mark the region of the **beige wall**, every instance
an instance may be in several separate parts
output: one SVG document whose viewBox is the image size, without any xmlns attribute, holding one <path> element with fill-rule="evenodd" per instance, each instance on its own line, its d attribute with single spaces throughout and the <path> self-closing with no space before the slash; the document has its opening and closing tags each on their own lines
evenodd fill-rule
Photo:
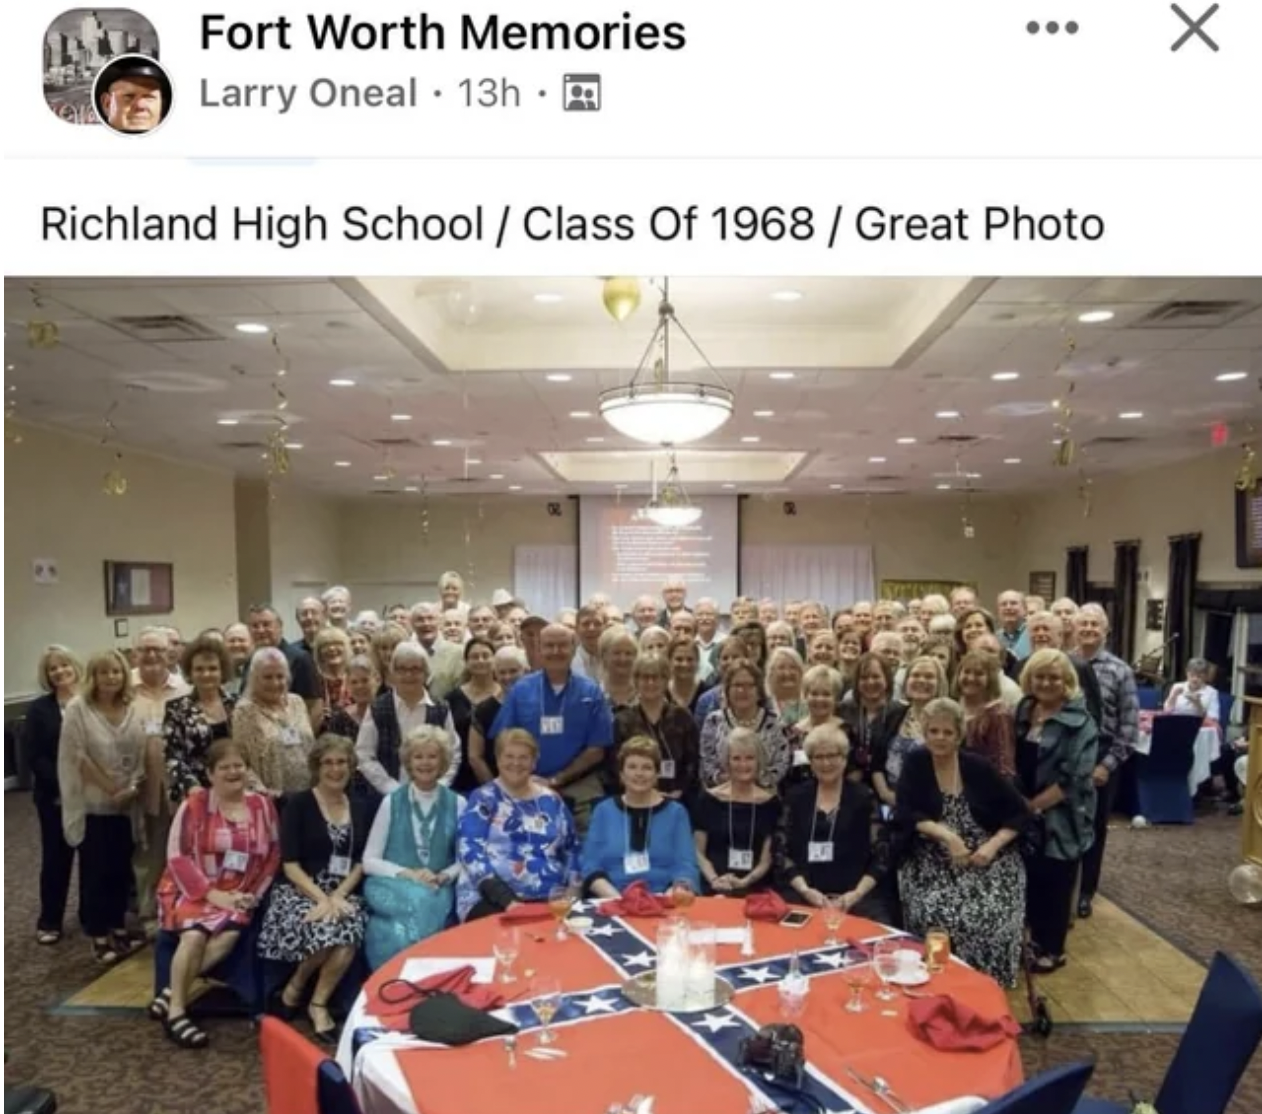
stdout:
<svg viewBox="0 0 1262 1114">
<path fill-rule="evenodd" d="M 286 635 L 298 638 L 295 614 L 296 605 L 304 596 L 315 595 L 342 580 L 341 525 L 341 506 L 335 501 L 309 493 L 287 481 L 273 483 L 269 506 L 271 591 L 269 597 L 284 619 Z"/>
<path fill-rule="evenodd" d="M 1262 570 L 1240 570 L 1235 567 L 1235 503 L 1234 479 L 1241 460 L 1237 450 L 1224 449 L 1186 462 L 1130 474 L 1100 478 L 1091 484 L 1091 515 L 1085 518 L 1076 480 L 1065 489 L 1026 500 L 1017 532 L 1023 577 L 1030 569 L 1056 570 L 1058 590 L 1064 590 L 1065 548 L 1076 545 L 1089 546 L 1089 579 L 1093 582 L 1113 582 L 1114 542 L 1139 539 L 1141 579 L 1137 627 L 1137 647 L 1140 651 L 1160 645 L 1161 635 L 1143 631 L 1147 599 L 1165 599 L 1170 535 L 1202 533 L 1198 579 L 1201 583 L 1238 584 L 1262 582 Z"/>
<path fill-rule="evenodd" d="M 95 442 L 23 426 L 21 444 L 5 443 L 5 568 L 4 635 L 6 697 L 35 691 L 33 672 L 38 655 L 48 642 L 64 642 L 83 654 L 114 644 L 114 620 L 105 616 L 104 560 L 173 562 L 175 610 L 172 616 L 128 619 L 132 635 L 149 622 L 172 623 L 187 633 L 225 622 L 236 610 L 233 478 L 229 475 L 127 451 L 121 464 L 129 489 L 121 498 L 104 494 L 102 480 L 114 466 L 112 453 Z M 35 584 L 31 564 L 37 558 L 53 558 L 59 565 L 58 584 Z"/>
</svg>

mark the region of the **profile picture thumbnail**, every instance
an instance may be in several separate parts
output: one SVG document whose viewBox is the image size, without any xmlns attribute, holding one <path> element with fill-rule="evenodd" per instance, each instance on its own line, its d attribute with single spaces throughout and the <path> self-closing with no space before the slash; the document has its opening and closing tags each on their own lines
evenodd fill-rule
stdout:
<svg viewBox="0 0 1262 1114">
<path fill-rule="evenodd" d="M 46 102 L 57 118 L 74 125 L 106 124 L 118 134 L 146 134 L 156 129 L 169 115 L 172 104 L 172 83 L 160 61 L 160 39 L 151 21 L 134 10 L 122 8 L 90 9 L 70 9 L 57 16 L 48 27 L 43 41 L 43 89 Z"/>
</svg>

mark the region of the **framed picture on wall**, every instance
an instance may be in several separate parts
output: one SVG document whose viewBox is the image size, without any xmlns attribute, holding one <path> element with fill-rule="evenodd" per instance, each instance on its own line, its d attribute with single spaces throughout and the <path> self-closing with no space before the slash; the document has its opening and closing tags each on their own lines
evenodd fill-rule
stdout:
<svg viewBox="0 0 1262 1114">
<path fill-rule="evenodd" d="M 1028 582 L 1028 594 L 1041 597 L 1049 606 L 1056 597 L 1056 571 L 1038 571 L 1029 573 Z"/>
<path fill-rule="evenodd" d="M 174 582 L 173 563 L 104 561 L 106 612 L 107 617 L 116 617 L 170 614 L 174 609 Z"/>
</svg>

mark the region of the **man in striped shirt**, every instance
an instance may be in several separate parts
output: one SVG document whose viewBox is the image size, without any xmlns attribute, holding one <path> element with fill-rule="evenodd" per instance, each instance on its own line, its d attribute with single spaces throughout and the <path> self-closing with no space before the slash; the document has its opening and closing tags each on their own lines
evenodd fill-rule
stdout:
<svg viewBox="0 0 1262 1114">
<path fill-rule="evenodd" d="M 1138 738 L 1139 705 L 1134 673 L 1124 661 L 1104 648 L 1109 626 L 1107 614 L 1099 604 L 1087 603 L 1079 611 L 1075 619 L 1076 657 L 1090 665 L 1099 681 L 1102 708 L 1096 764 L 1093 775 L 1098 795 L 1095 823 L 1095 843 L 1083 858 L 1078 907 L 1078 917 L 1089 917 L 1100 877 L 1108 824 L 1122 766 L 1134 751 Z"/>
</svg>

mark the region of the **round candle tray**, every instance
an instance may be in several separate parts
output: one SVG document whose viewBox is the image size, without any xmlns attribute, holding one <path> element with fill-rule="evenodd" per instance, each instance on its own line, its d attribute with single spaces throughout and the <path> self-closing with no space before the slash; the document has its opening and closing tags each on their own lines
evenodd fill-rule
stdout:
<svg viewBox="0 0 1262 1114">
<path fill-rule="evenodd" d="M 681 1015 L 696 1014 L 723 1007 L 731 1001 L 735 992 L 731 983 L 721 977 L 715 978 L 713 999 L 706 1004 L 672 1009 L 664 1009 L 657 1004 L 656 981 L 656 972 L 648 971 L 626 980 L 622 985 L 622 992 L 629 1001 L 642 1008 Z"/>
</svg>

